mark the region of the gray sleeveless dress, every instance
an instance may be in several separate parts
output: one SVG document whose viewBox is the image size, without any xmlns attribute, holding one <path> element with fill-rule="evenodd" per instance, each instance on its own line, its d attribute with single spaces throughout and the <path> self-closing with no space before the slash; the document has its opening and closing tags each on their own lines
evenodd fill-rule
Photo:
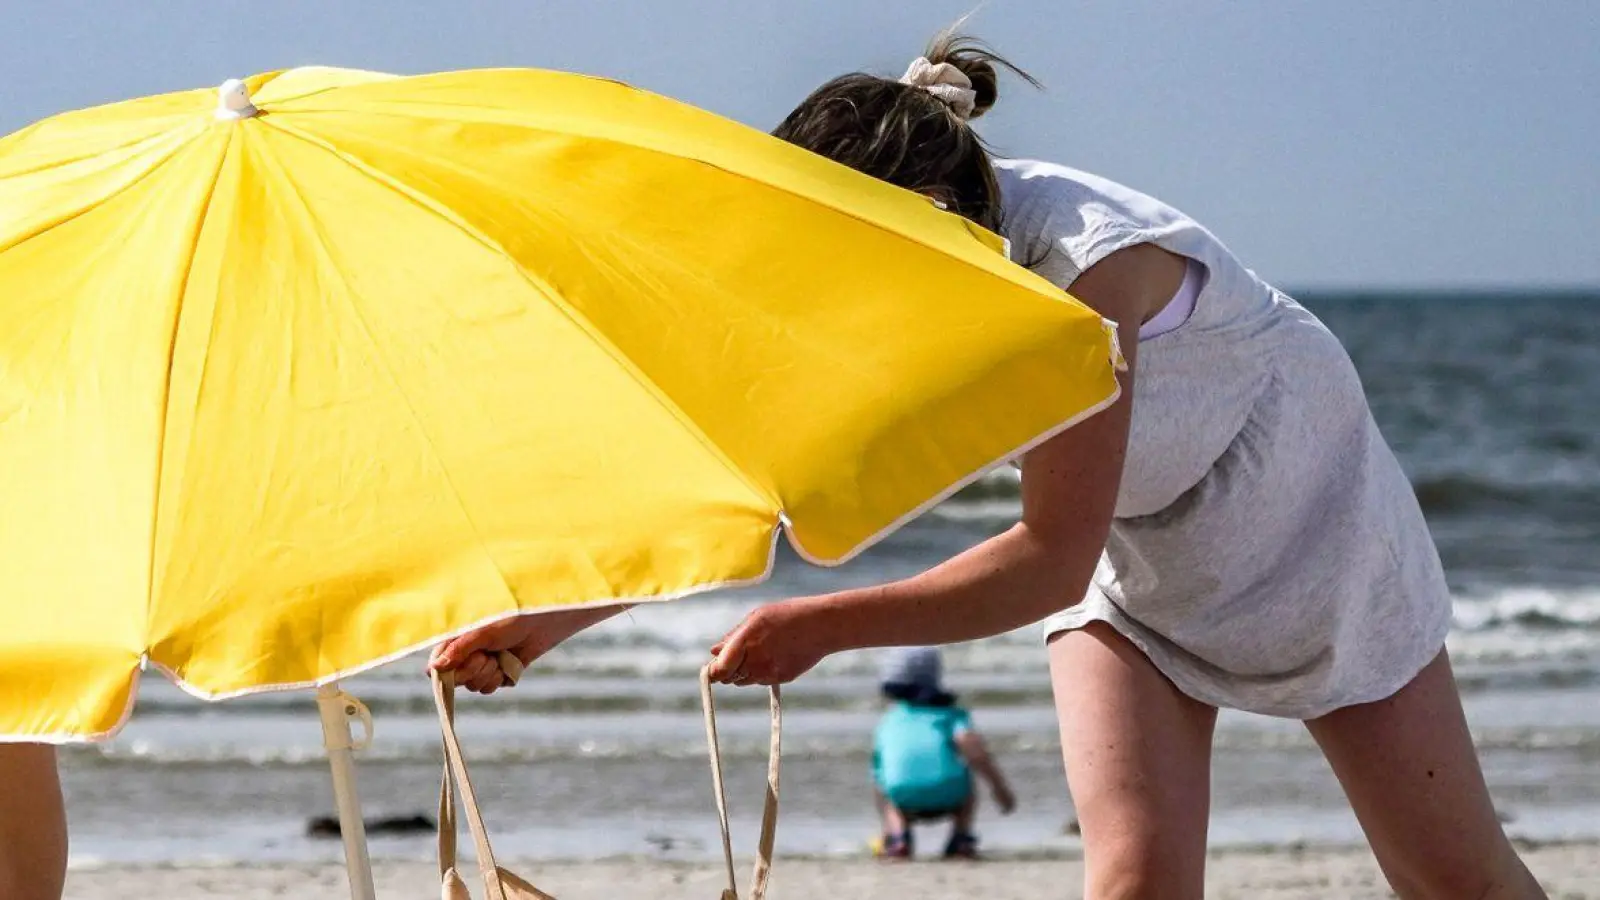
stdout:
<svg viewBox="0 0 1600 900">
<path fill-rule="evenodd" d="M 1340 343 L 1312 314 L 1250 272 L 1208 231 L 1175 209 L 1113 182 L 1064 167 L 1029 161 L 996 161 L 1014 258 L 1041 261 L 1035 270 L 1066 290 L 1083 271 L 1114 251 L 1147 242 L 1201 263 L 1208 274 L 1192 313 L 1180 327 L 1139 343 L 1127 463 L 1108 543 L 1086 598 L 1045 622 L 1049 635 L 1103 621 L 1129 640 L 1183 693 L 1210 705 L 1300 719 L 1391 696 L 1439 654 L 1451 622 L 1451 602 L 1437 553 L 1409 482 L 1375 426 L 1357 373 Z"/>
</svg>

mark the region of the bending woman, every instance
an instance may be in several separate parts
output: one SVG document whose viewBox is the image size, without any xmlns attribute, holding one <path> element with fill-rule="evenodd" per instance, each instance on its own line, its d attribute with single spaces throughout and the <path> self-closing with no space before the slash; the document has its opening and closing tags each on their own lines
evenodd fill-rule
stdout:
<svg viewBox="0 0 1600 900">
<path fill-rule="evenodd" d="M 775 135 L 876 177 L 917 192 L 1010 239 L 1018 258 L 1117 324 L 1129 364 L 1120 403 L 1034 449 L 1022 461 L 1022 515 L 1015 527 L 916 577 L 880 586 L 772 603 L 753 612 L 714 649 L 713 676 L 733 684 L 787 683 L 835 651 L 965 641 L 1044 621 L 1067 777 L 1082 829 L 1088 897 L 1200 897 L 1203 893 L 1212 737 L 1219 707 L 1303 720 L 1337 775 L 1390 883 L 1402 898 L 1524 898 L 1545 896 L 1507 839 L 1491 805 L 1444 647 L 1452 607 L 1438 556 L 1409 483 L 1374 423 L 1355 369 L 1339 342 L 1314 316 L 1243 266 L 1213 234 L 1175 208 L 1103 178 L 1044 161 L 992 160 L 969 124 L 997 100 L 997 67 L 1017 70 L 973 42 L 946 34 L 898 80 L 853 73 L 824 84 L 787 117 Z M 616 609 L 512 620 L 445 644 L 434 664 L 461 668 L 468 685 L 490 691 L 501 682 L 491 658 L 475 650 L 515 649 L 526 661 Z"/>
</svg>

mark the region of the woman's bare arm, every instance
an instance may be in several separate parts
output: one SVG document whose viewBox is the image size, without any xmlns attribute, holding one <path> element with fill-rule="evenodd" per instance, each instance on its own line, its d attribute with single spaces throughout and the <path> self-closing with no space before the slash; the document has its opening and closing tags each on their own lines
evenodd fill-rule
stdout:
<svg viewBox="0 0 1600 900">
<path fill-rule="evenodd" d="M 480 627 L 437 645 L 430 656 L 429 669 L 454 672 L 457 685 L 478 693 L 490 694 L 506 684 L 497 659 L 500 651 L 512 652 L 526 666 L 577 633 L 630 609 L 630 605 L 616 605 L 520 615 Z"/>
<path fill-rule="evenodd" d="M 779 683 L 794 679 L 831 652 L 869 647 L 948 643 L 990 636 L 1035 622 L 1082 599 L 1108 535 L 1124 461 L 1137 359 L 1138 325 L 1165 304 L 1181 282 L 1184 261 L 1153 246 L 1143 245 L 1114 253 L 1085 273 L 1073 286 L 1075 296 L 1119 324 L 1119 336 L 1130 367 L 1122 377 L 1123 395 L 1112 407 L 1032 449 L 1022 463 L 1022 517 L 1018 525 L 917 576 L 884 585 L 770 604 L 754 612 L 714 648 L 713 678 L 744 683 Z"/>
</svg>

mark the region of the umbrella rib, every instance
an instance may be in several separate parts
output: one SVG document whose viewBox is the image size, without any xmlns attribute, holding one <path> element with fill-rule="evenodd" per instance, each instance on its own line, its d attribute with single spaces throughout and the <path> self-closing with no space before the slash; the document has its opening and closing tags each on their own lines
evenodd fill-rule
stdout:
<svg viewBox="0 0 1600 900">
<path fill-rule="evenodd" d="M 1042 302 L 1056 303 L 1062 300 L 1081 306 L 1081 302 L 1015 265 L 991 269 L 961 255 L 946 253 L 926 240 L 792 188 L 767 182 L 701 157 L 674 154 L 658 148 L 585 133 L 587 139 L 618 145 L 657 155 L 700 163 L 762 187 L 812 202 L 929 251 L 944 254 L 968 266 L 1037 292 Z M 280 130 L 317 146 L 439 216 L 511 261 L 516 270 L 542 291 L 630 373 L 637 372 L 629 360 L 602 338 L 585 327 L 587 322 L 516 261 L 500 244 L 462 220 L 428 194 L 402 183 L 363 160 L 346 153 L 284 121 L 285 116 L 273 121 L 270 116 L 262 118 Z M 1111 405 L 1121 394 L 1120 384 L 1115 384 L 1110 397 L 1045 432 L 940 491 L 908 513 L 866 538 L 837 560 L 828 560 L 804 550 L 791 528 L 784 529 L 792 546 L 809 562 L 822 565 L 839 565 L 853 558 L 981 476 L 984 471 L 1036 445 Z M 657 388 L 651 394 L 707 447 L 731 472 L 749 484 L 749 480 L 690 419 Z M 449 121 L 440 117 L 363 109 L 362 114 L 411 117 L 433 121 Z M 548 134 L 549 129 L 500 120 L 500 124 Z M 635 374 L 642 387 L 657 387 L 641 373 Z M 752 483 L 751 487 L 763 498 L 770 496 Z M 458 104 L 455 108 L 481 110 L 485 108 Z M 784 515 L 777 497 L 769 500 Z M 330 110 L 294 110 L 296 114 L 321 111 L 334 112 Z"/>
<path fill-rule="evenodd" d="M 210 216 L 212 203 L 222 170 L 233 147 L 237 133 L 234 128 L 218 154 L 207 188 L 204 201 L 199 207 L 188 246 L 189 250 L 182 262 L 183 271 L 167 349 L 166 379 L 162 387 L 160 419 L 160 442 L 156 451 L 154 478 L 154 501 L 151 506 L 150 549 L 146 579 L 145 653 L 148 654 L 155 611 L 158 539 L 166 470 L 166 451 L 169 435 L 173 365 L 176 359 L 178 337 L 183 316 L 184 300 L 188 295 L 199 239 Z"/>
<path fill-rule="evenodd" d="M 38 227 L 9 241 L 0 241 L 0 252 L 10 250 L 72 221 L 98 208 L 135 187 L 159 171 L 185 148 L 191 138 L 204 132 L 197 129 L 194 133 L 173 141 L 167 152 L 152 160 L 145 168 L 104 194 L 95 197 L 68 213 L 45 222 Z"/>
<path fill-rule="evenodd" d="M 370 324 L 358 304 L 351 302 L 351 309 L 374 350 L 374 356 L 382 365 L 396 394 L 402 401 L 410 418 L 437 463 L 454 500 L 468 526 L 477 538 L 485 558 L 499 578 L 508 598 L 515 604 L 519 601 L 507 575 L 493 555 L 488 552 L 482 531 L 473 517 L 430 431 L 407 395 L 374 334 Z M 347 297 L 357 296 L 337 266 L 332 264 L 332 256 L 328 249 L 328 243 L 305 198 L 286 166 L 263 148 L 260 157 L 275 167 L 290 190 L 306 223 L 308 232 L 313 235 L 325 269 L 341 282 Z"/>
<path fill-rule="evenodd" d="M 779 500 L 752 480 L 727 454 L 667 393 L 548 284 L 524 267 L 502 244 L 464 220 L 436 198 L 405 183 L 359 158 L 341 151 L 327 142 L 285 123 L 272 121 L 271 117 L 263 117 L 264 122 L 274 125 L 279 131 L 316 147 L 445 221 L 467 236 L 506 260 L 523 279 L 543 296 L 626 373 L 725 468 L 758 497 L 772 506 L 780 506 Z"/>
<path fill-rule="evenodd" d="M 30 167 L 11 170 L 0 169 L 0 181 L 27 176 L 58 169 L 80 162 L 146 144 L 153 144 L 171 136 L 171 130 L 164 127 L 133 139 L 78 154 L 46 157 L 37 164 Z M 35 124 L 0 140 L 0 150 L 7 141 L 17 141 L 20 146 L 23 138 L 35 130 L 43 127 L 49 119 Z M 164 117 L 179 122 L 193 117 L 187 114 Z M 0 153 L 0 159 L 4 158 L 5 153 Z"/>
<path fill-rule="evenodd" d="M 267 87 L 285 75 L 315 71 L 339 73 L 362 76 L 373 76 L 372 81 L 385 82 L 407 77 L 373 70 L 322 66 L 302 66 L 272 73 L 252 90 L 252 95 L 271 108 L 277 108 L 283 104 L 301 101 L 334 91 L 348 90 L 369 82 L 363 80 L 352 83 L 335 83 L 307 89 L 303 93 L 278 94 Z"/>
<path fill-rule="evenodd" d="M 499 110 L 492 107 L 432 100 L 426 103 L 387 102 L 406 111 L 391 111 L 369 107 L 351 108 L 330 106 L 322 109 L 294 109 L 294 115 L 321 112 L 399 117 L 458 124 L 461 120 L 413 111 L 419 107 L 440 106 L 455 110 L 471 110 L 489 114 L 466 120 L 500 125 L 546 134 L 558 134 L 627 147 L 638 151 L 702 164 L 749 182 L 759 187 L 781 192 L 824 207 L 839 214 L 985 272 L 1046 295 L 1051 291 L 1062 292 L 1021 266 L 1015 266 L 1023 275 L 1004 269 L 998 271 L 982 266 L 970 259 L 930 244 L 927 240 L 816 195 L 761 179 L 704 156 L 679 153 L 649 145 L 582 131 L 561 131 L 519 121 L 513 116 L 495 116 Z M 798 154 L 810 164 L 821 164 L 843 170 L 849 176 L 863 179 L 877 189 L 886 183 L 738 123 L 733 123 Z M 575 76 L 659 98 L 706 115 L 713 115 L 690 105 L 651 93 L 624 82 L 590 76 Z M 982 229 L 976 224 L 962 218 L 962 224 L 969 229 Z M 423 78 L 428 76 L 406 76 L 410 78 Z M 288 126 L 275 123 L 287 130 Z"/>
</svg>

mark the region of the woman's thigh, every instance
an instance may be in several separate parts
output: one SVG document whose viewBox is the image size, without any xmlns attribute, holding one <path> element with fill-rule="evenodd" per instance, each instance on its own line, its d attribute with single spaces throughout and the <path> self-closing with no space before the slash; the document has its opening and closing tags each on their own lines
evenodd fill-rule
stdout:
<svg viewBox="0 0 1600 900">
<path fill-rule="evenodd" d="M 1053 636 L 1049 652 L 1067 778 L 1083 837 L 1086 872 L 1086 896 L 1095 900 L 1117 897 L 1200 898 L 1203 893 L 1209 799 L 1211 745 L 1217 710 L 1183 695 L 1127 640 L 1102 622 Z"/>
<path fill-rule="evenodd" d="M 1389 699 L 1342 709 L 1306 723 L 1339 779 L 1385 873 L 1400 897 L 1543 897 L 1509 844 L 1490 798 L 1461 705 L 1447 654 L 1443 652 L 1414 679 Z"/>
</svg>

